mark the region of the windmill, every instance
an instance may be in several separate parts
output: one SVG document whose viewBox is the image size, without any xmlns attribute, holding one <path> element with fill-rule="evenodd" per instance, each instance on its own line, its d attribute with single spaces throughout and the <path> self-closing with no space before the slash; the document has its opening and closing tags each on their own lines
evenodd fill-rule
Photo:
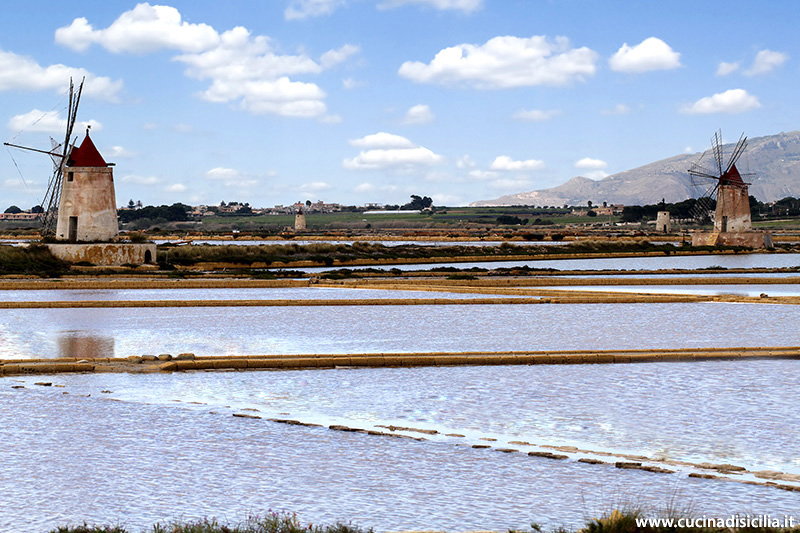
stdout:
<svg viewBox="0 0 800 533">
<path fill-rule="evenodd" d="M 743 181 L 742 176 L 749 176 L 753 174 L 741 174 L 737 169 L 736 164 L 744 152 L 747 146 L 747 138 L 742 134 L 726 162 L 722 142 L 722 133 L 718 130 L 711 139 L 711 149 L 706 151 L 697 162 L 693 163 L 688 172 L 691 178 L 692 185 L 699 193 L 691 214 L 699 224 L 704 224 L 710 222 L 710 211 L 716 210 L 714 219 L 715 227 L 721 222 L 721 217 L 729 215 L 727 213 L 720 215 L 721 201 L 731 196 L 730 192 L 737 191 L 748 200 L 747 212 L 748 224 L 746 229 L 749 229 L 749 198 L 746 187 L 750 184 Z M 727 227 L 719 227 L 716 231 L 727 231 Z M 720 195 L 723 191 L 727 191 L 724 198 Z"/>
<path fill-rule="evenodd" d="M 695 204 L 695 217 L 708 219 L 711 205 L 716 201 L 714 209 L 714 227 L 712 231 L 695 231 L 692 236 L 692 246 L 741 246 L 753 248 L 772 248 L 772 235 L 768 232 L 752 230 L 748 184 L 743 180 L 743 176 L 752 176 L 748 173 L 741 174 L 736 166 L 747 146 L 747 139 L 743 133 L 727 159 L 723 150 L 721 131 L 717 133 L 711 138 L 711 147 L 688 171 L 695 186 L 700 184 L 704 191 Z"/>
<path fill-rule="evenodd" d="M 4 143 L 4 145 L 26 150 L 47 154 L 51 157 L 54 167 L 53 174 L 48 183 L 44 198 L 41 204 L 44 210 L 42 217 L 42 237 L 50 237 L 55 233 L 58 216 L 58 209 L 62 190 L 63 174 L 63 169 L 72 148 L 70 141 L 77 115 L 77 111 L 85 78 L 81 82 L 76 93 L 72 78 L 70 81 L 65 138 L 63 143 L 59 143 L 51 138 L 51 150 L 47 151 L 8 143 Z"/>
</svg>

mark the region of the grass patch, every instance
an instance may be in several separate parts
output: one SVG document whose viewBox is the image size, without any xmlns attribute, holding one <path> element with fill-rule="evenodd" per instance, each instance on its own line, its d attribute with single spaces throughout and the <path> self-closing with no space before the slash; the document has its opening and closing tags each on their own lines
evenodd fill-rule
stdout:
<svg viewBox="0 0 800 533">
<path fill-rule="evenodd" d="M 59 277 L 69 271 L 69 264 L 56 258 L 47 247 L 39 244 L 32 244 L 28 246 L 0 246 L 0 275 L 21 274 L 34 274 L 46 277 Z"/>
<path fill-rule="evenodd" d="M 184 522 L 177 521 L 166 524 L 156 524 L 143 532 L 162 533 L 373 533 L 373 529 L 366 529 L 346 523 L 337 523 L 333 525 L 302 524 L 295 514 L 279 512 L 271 512 L 265 516 L 252 516 L 237 524 L 221 523 L 215 518 Z M 89 525 L 85 524 L 78 526 L 65 526 L 54 529 L 49 533 L 132 533 L 132 530 L 117 526 Z"/>
</svg>

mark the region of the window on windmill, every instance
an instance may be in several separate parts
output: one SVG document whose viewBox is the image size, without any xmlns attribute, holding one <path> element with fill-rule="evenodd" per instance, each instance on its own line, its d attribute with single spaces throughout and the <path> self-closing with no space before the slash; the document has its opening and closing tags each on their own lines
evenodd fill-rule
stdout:
<svg viewBox="0 0 800 533">
<path fill-rule="evenodd" d="M 67 175 L 67 181 L 72 182 L 74 179 L 74 172 L 68 172 Z"/>
</svg>

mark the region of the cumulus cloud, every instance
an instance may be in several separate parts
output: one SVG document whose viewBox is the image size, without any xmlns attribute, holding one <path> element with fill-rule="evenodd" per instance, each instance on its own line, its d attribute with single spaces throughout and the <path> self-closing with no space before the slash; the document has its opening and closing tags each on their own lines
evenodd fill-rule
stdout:
<svg viewBox="0 0 800 533">
<path fill-rule="evenodd" d="M 94 29 L 85 18 L 75 19 L 71 25 L 56 30 L 56 41 L 77 50 L 85 50 L 92 44 L 98 44 L 115 53 L 147 53 L 159 50 L 170 50 L 179 53 L 173 60 L 186 65 L 185 74 L 194 79 L 209 80 L 210 86 L 199 95 L 207 101 L 230 104 L 237 108 L 252 114 L 275 114 L 284 116 L 308 118 L 325 117 L 327 110 L 325 102 L 326 93 L 315 83 L 293 81 L 290 76 L 320 73 L 347 60 L 359 51 L 359 47 L 348 45 L 324 52 L 317 61 L 303 53 L 294 55 L 278 53 L 269 37 L 260 35 L 254 36 L 244 27 L 238 26 L 221 34 L 208 24 L 196 24 L 183 21 L 180 12 L 172 7 L 142 3 L 124 13 L 106 29 Z"/>
<path fill-rule="evenodd" d="M 520 121 L 539 122 L 544 122 L 562 114 L 562 110 L 539 110 L 536 109 L 532 110 L 519 110 L 513 114 L 513 118 Z"/>
<path fill-rule="evenodd" d="M 424 124 L 433 121 L 434 115 L 428 105 L 420 104 L 413 106 L 407 111 L 403 120 L 403 124 Z"/>
<path fill-rule="evenodd" d="M 168 186 L 164 188 L 165 193 L 166 192 L 181 193 L 188 191 L 188 187 L 185 185 L 181 183 L 177 183 Z"/>
<path fill-rule="evenodd" d="M 783 65 L 788 59 L 788 55 L 782 53 L 769 50 L 763 50 L 758 52 L 751 67 L 743 72 L 747 76 L 756 76 L 766 74 Z"/>
<path fill-rule="evenodd" d="M 594 169 L 594 170 L 606 168 L 608 165 L 606 161 L 586 157 L 581 159 L 574 164 L 574 167 L 580 169 Z"/>
<path fill-rule="evenodd" d="M 739 69 L 739 62 L 721 62 L 718 67 L 716 74 L 719 77 L 726 76 L 734 72 Z"/>
<path fill-rule="evenodd" d="M 402 136 L 383 132 L 369 135 L 362 138 L 350 140 L 349 144 L 354 147 L 361 148 L 379 148 L 383 149 L 390 148 L 412 148 L 416 145 L 408 139 Z"/>
<path fill-rule="evenodd" d="M 55 35 L 55 42 L 78 51 L 85 51 L 93 44 L 99 44 L 113 53 L 131 53 L 142 54 L 162 49 L 179 50 L 185 52 L 199 52 L 210 49 L 219 43 L 220 36 L 211 26 L 204 24 L 191 24 L 182 20 L 181 14 L 176 8 L 145 3 L 140 3 L 131 10 L 123 13 L 106 29 L 97 30 L 83 17 L 77 18 L 68 26 L 57 28 Z"/>
<path fill-rule="evenodd" d="M 82 95 L 114 102 L 118 100 L 118 95 L 123 86 L 122 81 L 113 81 L 109 78 L 97 76 L 84 69 L 57 64 L 44 67 L 38 64 L 35 60 L 6 51 L 0 50 L 0 91 L 15 90 L 57 90 L 62 92 L 67 89 L 71 77 L 78 84 L 82 78 L 86 78 Z"/>
<path fill-rule="evenodd" d="M 551 86 L 565 86 L 593 75 L 596 70 L 597 53 L 585 47 L 571 48 L 567 38 L 561 36 L 549 41 L 545 35 L 522 38 L 510 36 L 499 36 L 491 39 L 482 45 L 462 44 L 443 49 L 427 64 L 410 60 L 402 64 L 399 70 L 400 75 L 415 82 L 448 85 L 467 85 L 482 89 L 494 89 L 544 85 Z"/>
<path fill-rule="evenodd" d="M 622 72 L 639 73 L 656 70 L 667 70 L 676 68 L 681 66 L 680 59 L 680 53 L 675 52 L 667 43 L 655 37 L 649 37 L 639 44 L 631 47 L 626 42 L 609 60 L 609 64 L 612 70 Z"/>
<path fill-rule="evenodd" d="M 496 158 L 490 165 L 490 170 L 509 171 L 515 171 L 538 170 L 542 169 L 545 165 L 543 161 L 533 159 L 525 160 L 513 160 L 510 156 L 502 155 Z"/>
<path fill-rule="evenodd" d="M 457 10 L 469 13 L 477 10 L 483 6 L 483 0 L 384 0 L 378 4 L 378 8 L 390 8 L 412 4 L 420 5 L 433 8 L 439 10 Z"/>
<path fill-rule="evenodd" d="M 63 136 L 67 127 L 67 121 L 65 117 L 62 117 L 58 111 L 42 111 L 35 109 L 27 113 L 14 116 L 9 119 L 7 126 L 10 131 L 21 131 L 45 133 L 59 133 Z M 96 131 L 102 130 L 102 124 L 94 120 L 76 122 L 74 131 L 77 132 L 85 131 L 87 125 Z"/>
<path fill-rule="evenodd" d="M 350 144 L 355 147 L 364 149 L 356 157 L 344 160 L 342 165 L 344 169 L 355 170 L 369 170 L 389 168 L 399 170 L 404 170 L 424 166 L 431 166 L 442 162 L 444 158 L 427 148 L 416 145 L 404 137 L 384 132 L 380 132 L 360 139 L 351 140 Z"/>
<path fill-rule="evenodd" d="M 693 104 L 682 107 L 681 112 L 685 114 L 703 114 L 722 113 L 733 114 L 740 113 L 759 108 L 762 106 L 755 96 L 751 95 L 742 89 L 732 89 L 721 93 L 717 93 L 712 96 L 702 98 Z"/>
<path fill-rule="evenodd" d="M 345 4 L 344 0 L 292 0 L 284 11 L 284 16 L 286 20 L 300 20 L 308 18 L 329 15 L 341 6 Z"/>
</svg>

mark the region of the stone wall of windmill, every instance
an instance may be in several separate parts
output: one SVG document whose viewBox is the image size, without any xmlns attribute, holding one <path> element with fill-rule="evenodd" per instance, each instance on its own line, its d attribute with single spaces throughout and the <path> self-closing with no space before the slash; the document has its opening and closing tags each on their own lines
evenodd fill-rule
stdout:
<svg viewBox="0 0 800 533">
<path fill-rule="evenodd" d="M 87 130 L 86 137 L 80 146 L 72 150 L 64 164 L 55 238 L 57 243 L 47 245 L 56 257 L 72 263 L 86 262 L 98 265 L 116 265 L 154 263 L 156 259 L 156 245 L 149 243 L 127 243 L 119 242 L 118 224 L 112 166 L 103 159 L 90 138 Z"/>
</svg>

